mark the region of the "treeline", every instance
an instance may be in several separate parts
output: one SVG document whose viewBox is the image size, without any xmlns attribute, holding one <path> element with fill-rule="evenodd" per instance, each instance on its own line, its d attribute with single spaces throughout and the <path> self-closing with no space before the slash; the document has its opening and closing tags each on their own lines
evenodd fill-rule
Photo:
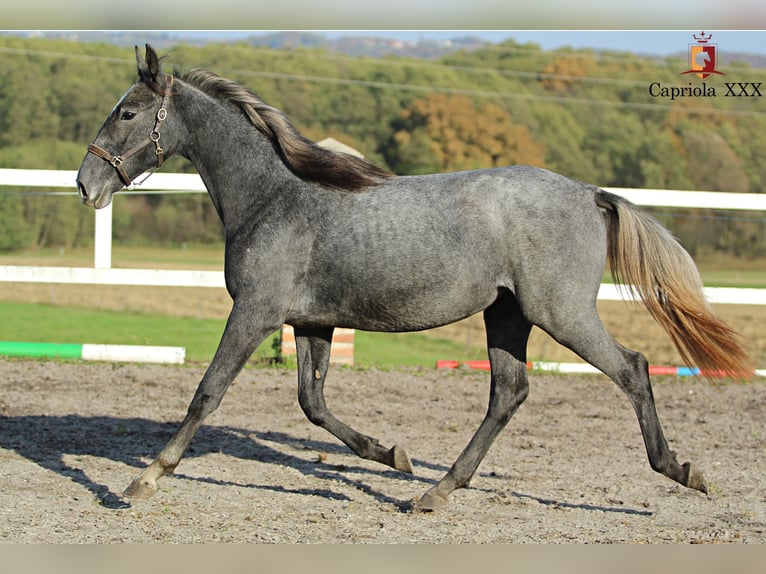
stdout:
<svg viewBox="0 0 766 574">
<path fill-rule="evenodd" d="M 705 80 L 707 92 L 713 87 L 716 96 L 668 98 L 651 96 L 648 86 L 702 86 L 702 79 L 683 74 L 689 63 L 679 57 L 662 60 L 628 54 L 565 49 L 547 52 L 534 45 L 509 42 L 477 50 L 457 52 L 435 61 L 404 58 L 353 58 L 307 48 L 277 50 L 240 44 L 180 45 L 170 50 L 166 66 L 204 67 L 245 84 L 270 103 L 285 111 L 304 134 L 313 139 L 335 137 L 400 175 L 488 167 L 518 163 L 537 165 L 601 186 L 688 189 L 760 193 L 766 192 L 766 108 L 763 97 L 726 97 L 724 83 L 766 83 L 764 70 L 730 62 L 724 74 Z M 0 168 L 76 169 L 107 113 L 136 77 L 132 51 L 108 45 L 0 36 Z M 72 196 L 41 197 L 34 188 L 18 190 L 0 186 L 0 251 L 40 246 L 79 246 L 92 242 L 92 214 Z M 208 200 L 203 196 L 123 196 L 117 199 L 115 239 L 122 242 L 220 242 L 222 229 Z M 744 257 L 766 256 L 763 216 L 721 219 L 710 213 L 695 212 L 705 223 L 680 217 L 665 220 L 693 252 L 721 251 Z M 163 171 L 193 171 L 184 161 L 174 159 Z"/>
</svg>

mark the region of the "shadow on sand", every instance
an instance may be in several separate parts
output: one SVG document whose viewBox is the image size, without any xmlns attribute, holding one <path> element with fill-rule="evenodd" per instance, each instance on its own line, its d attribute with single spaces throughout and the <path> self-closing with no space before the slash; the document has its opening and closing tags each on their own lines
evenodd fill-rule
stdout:
<svg viewBox="0 0 766 574">
<path fill-rule="evenodd" d="M 157 422 L 141 418 L 67 415 L 62 416 L 28 415 L 24 416 L 0 416 L 0 448 L 11 450 L 46 469 L 68 478 L 92 492 L 104 507 L 112 509 L 128 508 L 132 504 L 107 486 L 94 481 L 83 469 L 65 463 L 65 456 L 90 456 L 112 460 L 139 469 L 146 467 L 145 460 L 152 459 L 178 428 L 178 423 Z M 294 468 L 306 475 L 321 479 L 328 484 L 328 488 L 310 489 L 295 489 L 269 484 L 231 482 L 212 477 L 197 477 L 175 472 L 175 478 L 221 485 L 306 495 L 348 501 L 348 495 L 332 490 L 332 484 L 344 484 L 365 493 L 380 503 L 390 504 L 404 512 L 412 511 L 412 501 L 396 499 L 376 490 L 365 481 L 365 476 L 375 475 L 416 482 L 427 487 L 436 483 L 433 479 L 406 474 L 381 466 L 379 470 L 344 464 L 329 464 L 318 459 L 317 453 L 348 455 L 352 452 L 341 443 L 302 439 L 280 432 L 257 432 L 235 427 L 202 425 L 183 458 L 188 458 L 220 453 L 239 458 Z M 541 504 L 555 507 L 650 516 L 653 512 L 586 504 L 575 504 L 542 498 L 514 491 L 510 494 L 515 498 L 535 500 Z M 413 458 L 412 463 L 416 473 L 418 468 L 447 473 L 448 467 Z"/>
<path fill-rule="evenodd" d="M 32 415 L 11 417 L 0 415 L 0 448 L 11 450 L 45 468 L 70 479 L 93 493 L 106 508 L 129 508 L 131 503 L 105 485 L 92 480 L 82 468 L 73 467 L 65 462 L 65 456 L 90 456 L 112 460 L 140 469 L 146 466 L 145 459 L 152 459 L 178 428 L 178 424 L 157 422 L 141 418 L 121 418 L 106 416 L 85 417 L 77 415 L 53 416 Z M 198 431 L 184 457 L 189 458 L 219 453 L 239 458 L 294 468 L 305 474 L 322 479 L 331 484 L 340 482 L 354 487 L 379 501 L 406 510 L 410 503 L 398 500 L 376 491 L 364 482 L 364 476 L 372 474 L 417 482 L 434 483 L 430 479 L 409 475 L 384 467 L 374 470 L 358 466 L 328 464 L 317 459 L 316 453 L 351 454 L 350 450 L 340 443 L 301 439 L 280 432 L 256 432 L 246 429 L 224 426 L 203 426 Z M 293 490 L 275 485 L 234 483 L 210 477 L 193 477 L 183 473 L 175 473 L 173 477 L 216 484 L 294 493 L 346 500 L 347 496 L 329 489 L 305 489 Z"/>
</svg>

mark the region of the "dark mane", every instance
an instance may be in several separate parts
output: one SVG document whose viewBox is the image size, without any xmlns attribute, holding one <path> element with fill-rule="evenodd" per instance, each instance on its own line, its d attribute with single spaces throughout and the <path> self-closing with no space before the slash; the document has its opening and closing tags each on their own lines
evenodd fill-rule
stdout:
<svg viewBox="0 0 766 574">
<path fill-rule="evenodd" d="M 304 180 L 316 182 L 329 187 L 351 191 L 375 185 L 388 178 L 393 177 L 391 173 L 367 160 L 341 152 L 323 148 L 301 135 L 284 113 L 278 109 L 266 103 L 254 93 L 239 83 L 226 79 L 206 70 L 194 69 L 179 75 L 179 79 L 217 99 L 234 103 L 241 109 L 258 130 L 269 138 L 283 161 L 291 171 Z"/>
</svg>

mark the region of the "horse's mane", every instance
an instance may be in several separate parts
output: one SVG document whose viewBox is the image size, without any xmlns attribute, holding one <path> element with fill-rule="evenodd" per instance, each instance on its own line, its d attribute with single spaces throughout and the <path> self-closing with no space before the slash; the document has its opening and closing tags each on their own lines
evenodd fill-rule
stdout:
<svg viewBox="0 0 766 574">
<path fill-rule="evenodd" d="M 235 81 L 226 79 L 206 70 L 194 69 L 178 75 L 179 79 L 193 86 L 216 99 L 230 102 L 238 106 L 257 129 L 269 138 L 280 157 L 290 170 L 302 179 L 315 182 L 333 188 L 351 191 L 375 185 L 388 178 L 393 177 L 391 173 L 365 159 L 322 147 L 301 135 L 284 113 L 278 109 L 266 103 L 253 92 Z"/>
</svg>

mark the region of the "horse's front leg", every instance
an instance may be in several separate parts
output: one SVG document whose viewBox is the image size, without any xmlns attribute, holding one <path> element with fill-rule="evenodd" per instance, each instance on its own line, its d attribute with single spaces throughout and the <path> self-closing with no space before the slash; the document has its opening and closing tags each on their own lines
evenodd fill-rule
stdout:
<svg viewBox="0 0 766 574">
<path fill-rule="evenodd" d="M 360 457 L 387 465 L 403 472 L 412 473 L 411 463 L 404 449 L 396 445 L 389 449 L 382 446 L 377 439 L 361 434 L 336 418 L 326 406 L 323 389 L 329 363 L 331 343 L 333 329 L 305 329 L 295 328 L 299 381 L 299 402 L 305 414 L 311 422 L 325 429 L 346 444 Z"/>
<path fill-rule="evenodd" d="M 252 313 L 235 303 L 215 355 L 197 389 L 188 409 L 187 414 L 180 427 L 157 457 L 141 474 L 136 477 L 124 492 L 125 497 L 140 498 L 149 498 L 157 491 L 157 482 L 162 476 L 173 472 L 196 432 L 206 417 L 216 409 L 226 391 L 257 347 L 265 338 L 279 327 L 279 323 L 266 325 L 258 324 Z"/>
</svg>

